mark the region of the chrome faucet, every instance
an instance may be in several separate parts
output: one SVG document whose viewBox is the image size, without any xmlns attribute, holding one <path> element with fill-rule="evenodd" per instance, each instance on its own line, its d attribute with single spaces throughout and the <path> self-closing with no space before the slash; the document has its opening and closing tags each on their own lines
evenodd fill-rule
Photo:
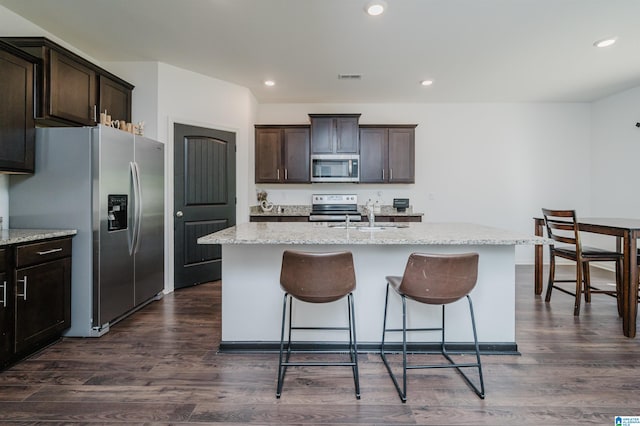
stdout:
<svg viewBox="0 0 640 426">
<path fill-rule="evenodd" d="M 373 205 L 369 206 L 367 213 L 368 216 L 369 226 L 372 227 L 375 225 L 375 216 L 373 206 L 371 206 Z"/>
</svg>

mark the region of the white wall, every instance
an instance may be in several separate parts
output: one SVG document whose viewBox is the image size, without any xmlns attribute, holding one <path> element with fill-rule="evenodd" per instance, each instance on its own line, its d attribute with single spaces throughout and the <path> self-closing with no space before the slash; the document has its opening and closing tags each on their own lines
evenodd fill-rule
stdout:
<svg viewBox="0 0 640 426">
<path fill-rule="evenodd" d="M 592 206 L 592 213 L 597 216 L 606 216 L 640 218 L 640 190 L 638 190 L 638 176 L 640 153 L 640 129 L 634 125 L 640 121 L 640 87 L 607 97 L 592 104 L 591 124 L 593 131 L 591 144 Z"/>
<path fill-rule="evenodd" d="M 393 197 L 409 197 L 415 211 L 425 212 L 425 220 L 473 222 L 533 234 L 532 216 L 540 215 L 541 206 L 569 207 L 588 212 L 590 207 L 590 170 L 587 166 L 590 162 L 590 104 L 469 104 L 262 104 L 258 106 L 258 123 L 289 124 L 308 123 L 307 113 L 362 113 L 360 123 L 416 123 L 416 183 L 412 185 L 311 184 L 307 185 L 257 185 L 269 193 L 269 200 L 277 204 L 309 204 L 311 192 L 355 192 L 361 199 L 378 198 L 378 191 L 382 191 L 381 202 L 391 204 Z M 533 247 L 520 247 L 517 251 L 517 263 L 533 262 Z M 255 189 L 250 192 L 252 205 L 256 203 Z M 558 179 L 566 183 L 558 186 Z"/>
<path fill-rule="evenodd" d="M 598 216 L 640 218 L 640 199 L 637 188 L 640 151 L 640 129 L 634 125 L 640 121 L 640 86 L 602 99 L 592 104 L 591 124 L 592 130 L 591 147 L 591 215 Z M 611 249 L 615 249 L 614 239 L 606 236 L 594 236 L 587 234 L 584 242 L 588 244 Z M 604 266 L 611 268 L 611 263 Z"/>
</svg>

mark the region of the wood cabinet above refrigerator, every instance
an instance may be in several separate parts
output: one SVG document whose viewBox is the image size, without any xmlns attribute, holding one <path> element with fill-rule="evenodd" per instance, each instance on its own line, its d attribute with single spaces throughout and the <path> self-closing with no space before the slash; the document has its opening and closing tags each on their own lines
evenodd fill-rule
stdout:
<svg viewBox="0 0 640 426">
<path fill-rule="evenodd" d="M 36 75 L 36 119 L 39 124 L 53 126 L 95 125 L 99 120 L 99 112 L 105 110 L 115 120 L 131 121 L 131 96 L 134 86 L 52 41 L 42 37 L 3 37 L 5 41 L 40 59 L 42 64 Z"/>
</svg>

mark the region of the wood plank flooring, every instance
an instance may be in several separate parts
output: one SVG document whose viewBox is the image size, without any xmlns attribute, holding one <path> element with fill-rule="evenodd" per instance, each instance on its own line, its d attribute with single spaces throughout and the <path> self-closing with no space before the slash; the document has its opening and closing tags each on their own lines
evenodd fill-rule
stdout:
<svg viewBox="0 0 640 426">
<path fill-rule="evenodd" d="M 288 371 L 281 400 L 275 398 L 277 354 L 220 354 L 216 352 L 220 337 L 220 281 L 181 290 L 149 305 L 113 328 L 100 339 L 66 338 L 0 374 L 0 425 L 66 424 L 187 425 L 204 424 L 313 424 L 554 425 L 585 424 L 614 425 L 614 415 L 640 416 L 640 339 L 624 338 L 613 298 L 597 294 L 577 318 L 572 315 L 573 299 L 556 291 L 550 304 L 533 295 L 533 267 L 520 265 L 517 269 L 516 310 L 517 341 L 521 355 L 484 355 L 483 360 L 487 398 L 480 401 L 453 370 L 416 370 L 409 372 L 407 404 L 401 403 L 378 355 L 363 353 L 360 357 L 362 400 L 356 400 L 349 368 L 295 368 Z"/>
</svg>

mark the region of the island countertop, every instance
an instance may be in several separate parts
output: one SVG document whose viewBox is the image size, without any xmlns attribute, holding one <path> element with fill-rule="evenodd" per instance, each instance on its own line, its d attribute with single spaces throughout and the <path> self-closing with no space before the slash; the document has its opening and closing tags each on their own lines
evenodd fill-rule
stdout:
<svg viewBox="0 0 640 426">
<path fill-rule="evenodd" d="M 251 222 L 237 225 L 199 238 L 197 242 L 201 244 L 215 244 L 232 245 L 249 244 L 332 245 L 351 244 L 370 245 L 388 244 L 405 245 L 517 245 L 552 244 L 550 239 L 471 223 L 439 223 L 427 222 L 399 224 L 395 223 L 376 223 L 377 230 L 367 230 L 367 224 L 351 224 L 348 229 L 343 228 L 345 224 L 320 222 L 310 223 L 285 223 Z"/>
</svg>

